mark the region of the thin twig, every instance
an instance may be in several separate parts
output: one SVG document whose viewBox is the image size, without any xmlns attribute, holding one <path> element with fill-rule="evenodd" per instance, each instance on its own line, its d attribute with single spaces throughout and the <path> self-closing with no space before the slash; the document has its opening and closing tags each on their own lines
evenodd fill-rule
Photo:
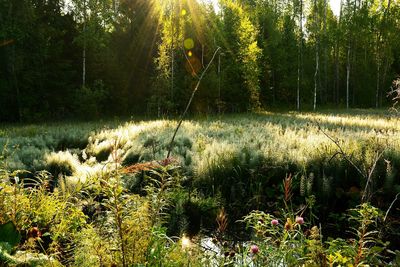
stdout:
<svg viewBox="0 0 400 267">
<path fill-rule="evenodd" d="M 338 151 L 332 156 L 330 160 L 332 160 L 336 155 L 340 155 L 357 170 L 362 177 L 366 180 L 366 184 L 363 192 L 362 199 L 363 204 L 367 199 L 368 193 L 367 194 L 368 187 L 371 181 L 373 173 L 379 160 L 380 160 L 386 149 L 384 149 L 378 153 L 377 151 L 376 156 L 374 159 L 374 161 L 370 169 L 365 172 L 360 169 L 348 156 L 346 152 L 345 152 L 337 139 L 335 139 L 323 130 L 319 123 L 317 122 L 318 129 L 329 139 L 335 144 L 339 151 Z"/>
<path fill-rule="evenodd" d="M 344 151 L 339 143 L 339 141 L 335 139 L 325 132 L 322 128 L 318 122 L 317 121 L 318 128 L 322 133 L 336 145 L 339 150 L 339 151 L 335 153 L 335 154 L 331 159 L 335 156 L 339 154 L 340 155 L 356 169 L 366 180 L 368 177 L 368 175 L 367 175 L 351 160 Z"/>
<path fill-rule="evenodd" d="M 377 153 L 377 156 L 376 156 L 373 164 L 370 169 L 368 173 L 368 176 L 366 184 L 364 189 L 364 193 L 362 198 L 362 202 L 365 202 L 365 199 L 367 195 L 367 192 L 368 186 L 372 178 L 372 175 L 376 167 L 377 163 L 384 153 L 385 151 L 385 149 L 384 149 L 379 153 Z"/>
<path fill-rule="evenodd" d="M 393 200 L 388 209 L 386 212 L 385 216 L 383 221 L 385 222 L 389 213 L 389 212 L 394 204 L 398 198 L 398 197 L 400 194 L 400 193 L 397 193 L 394 200 Z"/>
<path fill-rule="evenodd" d="M 196 85 L 187 104 L 185 109 L 183 113 L 181 114 L 179 122 L 175 130 L 172 138 L 169 145 L 167 156 L 167 158 L 169 158 L 171 153 L 174 140 L 179 129 L 188 110 L 193 100 L 194 96 L 197 91 L 204 76 L 208 70 L 215 58 L 215 57 L 220 49 L 222 48 L 218 47 L 215 51 L 210 61 L 199 77 Z"/>
</svg>

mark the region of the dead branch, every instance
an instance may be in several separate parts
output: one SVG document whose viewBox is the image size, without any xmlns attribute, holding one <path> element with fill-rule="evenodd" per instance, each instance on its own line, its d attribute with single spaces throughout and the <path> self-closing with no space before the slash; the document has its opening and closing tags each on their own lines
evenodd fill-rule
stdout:
<svg viewBox="0 0 400 267">
<path fill-rule="evenodd" d="M 206 67 L 202 72 L 200 76 L 195 75 L 198 79 L 197 83 L 193 91 L 184 111 L 181 115 L 177 126 L 175 130 L 169 145 L 167 156 L 167 158 L 169 158 L 172 150 L 174 140 L 179 129 L 188 110 L 193 100 L 195 94 L 199 88 L 201 82 L 215 58 L 218 52 L 221 48 L 219 46 L 215 51 L 210 61 Z M 185 53 L 185 56 L 189 63 L 190 64 L 189 60 L 188 59 Z"/>
<path fill-rule="evenodd" d="M 375 157 L 373 163 L 370 168 L 365 170 L 366 171 L 361 170 L 350 158 L 346 152 L 343 149 L 338 140 L 329 135 L 328 133 L 324 131 L 318 122 L 317 123 L 318 129 L 330 140 L 335 144 L 338 149 L 338 151 L 331 157 L 330 161 L 335 157 L 340 154 L 348 163 L 354 167 L 357 171 L 366 181 L 366 185 L 365 185 L 362 197 L 362 203 L 363 203 L 369 200 L 370 196 L 368 193 L 369 186 L 371 182 L 374 171 L 378 162 L 381 158 L 386 150 L 386 148 L 379 152 L 377 152 Z"/>
</svg>

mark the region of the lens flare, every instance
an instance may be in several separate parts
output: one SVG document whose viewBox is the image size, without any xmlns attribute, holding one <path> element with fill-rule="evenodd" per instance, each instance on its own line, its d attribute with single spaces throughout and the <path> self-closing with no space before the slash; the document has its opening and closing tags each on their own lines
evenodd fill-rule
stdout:
<svg viewBox="0 0 400 267">
<path fill-rule="evenodd" d="M 194 48 L 194 40 L 192 38 L 188 38 L 184 40 L 184 45 L 185 49 L 189 50 Z"/>
<path fill-rule="evenodd" d="M 181 240 L 182 248 L 182 249 L 186 249 L 190 248 L 191 244 L 191 242 L 189 238 L 184 235 L 183 236 Z"/>
</svg>

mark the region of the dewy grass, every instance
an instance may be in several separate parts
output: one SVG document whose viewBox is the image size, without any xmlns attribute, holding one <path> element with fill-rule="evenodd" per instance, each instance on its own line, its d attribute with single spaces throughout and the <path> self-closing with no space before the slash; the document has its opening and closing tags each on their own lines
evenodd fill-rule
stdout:
<svg viewBox="0 0 400 267">
<path fill-rule="evenodd" d="M 337 151 L 333 143 L 319 131 L 317 124 L 330 135 L 339 139 L 346 152 L 353 157 L 354 161 L 362 165 L 368 163 L 367 155 L 373 153 L 376 146 L 388 146 L 388 155 L 393 156 L 392 161 L 400 160 L 395 152 L 400 150 L 400 119 L 387 113 L 371 113 L 364 111 L 354 111 L 350 113 L 299 113 L 295 112 L 281 113 L 266 112 L 254 114 L 231 115 L 201 119 L 185 120 L 176 138 L 172 152 L 172 156 L 180 160 L 187 170 L 199 178 L 210 178 L 214 173 L 223 176 L 225 169 L 228 173 L 236 166 L 253 169 L 266 165 L 274 167 L 280 167 L 292 172 L 292 166 L 296 166 L 297 171 L 310 172 L 316 162 L 326 166 L 336 161 L 330 157 Z M 157 120 L 153 121 L 128 122 L 115 128 L 105 128 L 99 123 L 44 126 L 28 126 L 5 128 L 1 130 L 0 145 L 4 146 L 8 141 L 8 153 L 5 160 L 12 169 L 20 168 L 33 169 L 46 168 L 46 157 L 61 150 L 70 149 L 81 166 L 72 169 L 71 176 L 84 175 L 91 172 L 90 168 L 99 169 L 99 164 L 106 165 L 113 160 L 111 150 L 116 149 L 121 162 L 129 163 L 128 157 L 134 157 L 134 161 L 160 160 L 165 158 L 176 121 L 170 120 Z M 71 144 L 59 145 L 60 140 L 71 140 L 70 136 L 73 136 Z M 76 147 L 83 141 L 88 145 L 83 150 Z M 396 168 L 400 163 L 392 162 L 392 168 Z M 117 148 L 112 146 L 117 141 Z M 225 177 L 214 177 L 220 179 Z"/>
<path fill-rule="evenodd" d="M 354 256 L 357 250 L 359 263 L 372 256 L 366 253 L 367 246 L 354 247 L 352 243 L 342 243 L 339 250 L 333 242 L 325 254 L 321 241 L 305 235 L 300 226 L 304 221 L 311 227 L 316 213 L 324 226 L 324 234 L 334 237 L 346 222 L 339 216 L 344 210 L 359 204 L 363 181 L 355 169 L 340 155 L 335 156 L 338 148 L 325 134 L 335 138 L 352 162 L 365 172 L 370 168 L 377 151 L 386 150 L 376 169 L 371 187 L 380 208 L 386 209 L 400 190 L 398 177 L 400 168 L 400 119 L 385 113 L 354 112 L 348 113 L 262 113 L 219 116 L 185 120 L 173 144 L 172 155 L 174 159 L 165 160 L 176 121 L 164 120 L 129 122 L 109 128 L 104 128 L 103 123 L 0 128 L 0 141 L 3 145 L 0 155 L 0 168 L 38 170 L 45 169 L 51 173 L 43 176 L 46 181 L 59 182 L 53 194 L 43 191 L 43 196 L 56 198 L 53 206 L 38 200 L 35 209 L 18 209 L 29 213 L 39 209 L 45 221 L 40 228 L 47 229 L 50 224 L 58 227 L 51 229 L 53 236 L 69 232 L 67 226 L 71 225 L 69 212 L 75 212 L 77 222 L 74 230 L 77 252 L 74 256 L 75 264 L 81 266 L 89 253 L 88 265 L 114 261 L 108 255 L 121 258 L 121 264 L 147 261 L 151 266 L 152 260 L 168 261 L 168 257 L 160 256 L 169 254 L 172 263 L 186 258 L 173 249 L 181 247 L 178 241 L 176 247 L 158 226 L 151 228 L 152 220 L 166 221 L 172 234 L 188 230 L 196 234 L 196 224 L 190 225 L 191 221 L 200 222 L 204 230 L 214 227 L 217 207 L 224 207 L 227 214 L 226 224 L 240 235 L 242 225 L 234 223 L 253 210 L 277 211 L 285 192 L 286 209 L 294 211 L 292 206 L 305 201 L 310 211 L 304 214 L 303 222 L 298 217 L 302 212 L 292 212 L 291 217 L 281 211 L 261 224 L 257 218 L 256 225 L 279 228 L 285 242 L 260 242 L 247 244 L 258 248 L 249 250 L 246 245 L 242 251 L 244 256 L 263 266 L 275 259 L 280 264 L 283 259 L 297 263 L 305 251 L 305 246 L 318 257 L 321 250 L 332 264 Z M 119 171 L 150 164 L 155 160 L 162 162 L 177 161 L 183 167 L 179 171 L 179 182 L 161 179 L 143 168 L 136 178 L 154 182 L 160 186 L 150 188 L 149 183 L 137 184 L 144 187 L 131 189 L 147 196 L 139 196 L 128 193 L 131 176 Z M 22 200 L 12 201 L 16 205 L 32 205 L 30 188 L 23 194 L 13 194 L 18 185 L 14 183 L 18 174 L 5 173 L 4 178 L 0 177 L 6 186 L 0 193 L 13 200 L 18 195 Z M 56 204 L 69 199 L 73 207 L 82 205 L 87 214 L 75 208 L 61 214 L 65 220 L 53 221 L 54 216 L 46 217 L 45 207 L 49 206 L 58 212 Z M 97 227 L 90 230 L 83 216 L 97 214 L 90 227 Z M 369 242 L 367 228 L 358 238 L 362 242 Z M 294 238 L 286 240 L 287 232 L 293 229 Z M 242 250 L 228 251 L 231 258 Z M 398 228 L 394 227 L 389 236 L 396 236 Z M 35 226 L 27 218 L 26 229 Z M 337 228 L 329 229 L 332 218 Z M 164 191 L 174 186 L 178 187 L 177 191 Z M 286 176 L 286 188 L 281 184 Z M 169 214 L 164 217 L 152 214 Z M 171 175 L 168 169 L 164 175 Z M 49 187 L 44 183 L 43 190 Z"/>
</svg>

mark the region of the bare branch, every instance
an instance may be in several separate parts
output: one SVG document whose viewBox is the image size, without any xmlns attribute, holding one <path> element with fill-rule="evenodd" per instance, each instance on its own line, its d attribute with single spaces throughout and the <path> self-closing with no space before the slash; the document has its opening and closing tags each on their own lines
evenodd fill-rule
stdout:
<svg viewBox="0 0 400 267">
<path fill-rule="evenodd" d="M 339 151 L 337 151 L 331 159 L 337 155 L 340 155 L 349 163 L 366 179 L 368 178 L 368 175 L 363 172 L 348 156 L 347 153 L 345 153 L 340 144 L 338 140 L 333 138 L 329 134 L 324 131 L 318 122 L 317 121 L 318 128 L 323 134 L 335 144 Z"/>
<path fill-rule="evenodd" d="M 386 221 L 387 217 L 389 213 L 389 212 L 394 204 L 397 200 L 399 195 L 400 195 L 400 193 L 397 193 L 394 200 L 393 200 L 388 209 L 386 212 L 385 216 L 383 221 Z"/>
<path fill-rule="evenodd" d="M 382 156 L 386 150 L 387 149 L 383 149 L 381 152 L 376 154 L 373 165 L 371 167 L 368 172 L 368 174 L 367 181 L 365 186 L 364 191 L 362 198 L 362 202 L 365 202 L 368 195 L 367 193 L 368 185 L 369 185 L 372 178 L 372 175 L 376 167 L 377 163 Z"/>
<path fill-rule="evenodd" d="M 368 192 L 369 186 L 371 182 L 373 173 L 376 168 L 378 162 L 382 157 L 386 150 L 386 148 L 379 152 L 377 152 L 375 157 L 373 163 L 369 169 L 368 168 L 364 166 L 365 170 L 365 171 L 361 170 L 350 158 L 346 152 L 343 149 L 338 140 L 329 135 L 328 133 L 324 131 L 318 122 L 317 123 L 318 129 L 329 139 L 335 144 L 338 149 L 338 151 L 333 155 L 329 161 L 331 161 L 335 156 L 340 155 L 351 165 L 355 168 L 358 172 L 366 181 L 366 185 L 365 185 L 362 197 L 362 201 L 363 203 L 370 199 L 370 195 Z"/>
<path fill-rule="evenodd" d="M 171 153 L 174 140 L 179 129 L 188 110 L 193 100 L 194 96 L 197 91 L 204 76 L 208 70 L 215 58 L 218 52 L 221 48 L 219 46 L 215 51 L 212 58 L 206 67 L 202 72 L 198 79 L 197 83 L 194 89 L 183 113 L 181 114 L 180 119 L 177 126 L 175 130 L 172 138 L 169 145 L 167 156 L 167 158 L 169 158 Z"/>
</svg>

